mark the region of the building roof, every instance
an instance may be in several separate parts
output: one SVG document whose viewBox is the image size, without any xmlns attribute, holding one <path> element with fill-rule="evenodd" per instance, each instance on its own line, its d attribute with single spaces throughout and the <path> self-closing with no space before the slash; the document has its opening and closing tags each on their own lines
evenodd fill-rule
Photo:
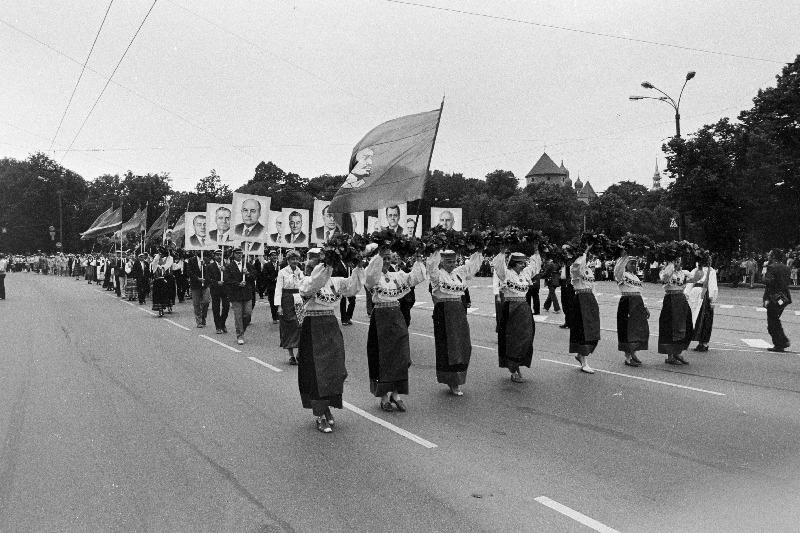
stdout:
<svg viewBox="0 0 800 533">
<path fill-rule="evenodd" d="M 530 171 L 526 174 L 526 178 L 541 175 L 566 175 L 567 173 L 566 169 L 559 168 L 549 156 L 545 152 L 542 155 Z"/>
<path fill-rule="evenodd" d="M 588 180 L 587 181 L 583 186 L 580 192 L 579 191 L 579 196 L 583 196 L 591 198 L 593 198 L 597 196 L 591 185 Z"/>
</svg>

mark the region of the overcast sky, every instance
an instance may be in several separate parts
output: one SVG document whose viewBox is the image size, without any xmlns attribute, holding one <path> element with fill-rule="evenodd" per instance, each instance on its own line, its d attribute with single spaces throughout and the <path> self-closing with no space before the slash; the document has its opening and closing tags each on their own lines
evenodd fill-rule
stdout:
<svg viewBox="0 0 800 533">
<path fill-rule="evenodd" d="M 646 79 L 677 99 L 687 71 L 698 72 L 685 89 L 681 106 L 683 135 L 749 107 L 759 88 L 774 86 L 776 74 L 797 55 L 800 3 L 793 1 L 755 2 L 733 1 L 465 1 L 415 0 L 411 3 L 382 0 L 346 1 L 158 0 L 102 97 L 97 98 L 154 1 L 150 0 L 114 0 L 50 155 L 89 180 L 105 173 L 169 172 L 175 189 L 188 190 L 213 168 L 234 189 L 249 180 L 262 159 L 305 177 L 346 173 L 352 147 L 374 126 L 394 117 L 438 108 L 444 95 L 445 105 L 431 167 L 477 179 L 496 169 L 512 170 L 521 180 L 544 151 L 598 191 L 622 179 L 650 185 L 656 159 L 663 170 L 662 143 L 674 133 L 674 111 L 664 103 L 652 100 L 628 101 L 629 94 L 659 96 L 639 86 Z M 110 1 L 106 0 L 3 0 L 0 10 L 0 156 L 24 158 L 33 151 L 48 151 Z"/>
</svg>

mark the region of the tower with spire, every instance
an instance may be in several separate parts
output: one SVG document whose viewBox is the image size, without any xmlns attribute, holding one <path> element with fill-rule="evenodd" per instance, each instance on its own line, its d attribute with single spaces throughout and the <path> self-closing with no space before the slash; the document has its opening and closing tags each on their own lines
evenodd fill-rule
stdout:
<svg viewBox="0 0 800 533">
<path fill-rule="evenodd" d="M 653 185 L 651 190 L 655 191 L 656 190 L 661 190 L 661 184 L 660 182 L 661 178 L 660 173 L 658 167 L 658 163 L 656 159 L 655 170 L 655 172 L 653 176 Z"/>
</svg>

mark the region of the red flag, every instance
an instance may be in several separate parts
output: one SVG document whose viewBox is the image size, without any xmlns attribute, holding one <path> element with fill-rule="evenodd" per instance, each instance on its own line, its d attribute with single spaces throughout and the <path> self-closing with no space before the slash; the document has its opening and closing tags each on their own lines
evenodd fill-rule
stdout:
<svg viewBox="0 0 800 533">
<path fill-rule="evenodd" d="M 386 122 L 373 129 L 354 147 L 350 162 L 348 177 L 331 202 L 329 213 L 349 213 L 382 208 L 422 198 L 443 106 L 436 110 L 402 117 Z"/>
</svg>

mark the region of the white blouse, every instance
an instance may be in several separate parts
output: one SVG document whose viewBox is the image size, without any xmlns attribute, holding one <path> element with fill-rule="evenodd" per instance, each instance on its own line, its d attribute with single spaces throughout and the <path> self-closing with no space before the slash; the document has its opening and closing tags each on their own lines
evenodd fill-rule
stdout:
<svg viewBox="0 0 800 533">
<path fill-rule="evenodd" d="M 332 311 L 334 307 L 338 305 L 340 298 L 356 296 L 363 286 L 364 278 L 364 269 L 360 266 L 354 269 L 349 278 L 337 277 L 331 277 L 333 268 L 319 263 L 309 276 L 303 278 L 299 284 L 299 293 L 305 301 L 305 311 Z"/>
<path fill-rule="evenodd" d="M 284 289 L 299 289 L 300 283 L 305 277 L 303 272 L 299 267 L 293 270 L 287 265 L 278 272 L 273 302 L 273 305 L 277 306 L 281 306 L 282 293 Z"/>
<path fill-rule="evenodd" d="M 690 273 L 685 270 L 676 270 L 675 267 L 674 262 L 669 262 L 661 272 L 659 277 L 666 292 L 683 292 L 686 282 L 687 277 Z"/>
<path fill-rule="evenodd" d="M 418 261 L 414 264 L 410 273 L 400 271 L 383 273 L 384 260 L 381 255 L 377 254 L 371 260 L 365 270 L 365 287 L 370 291 L 373 302 L 397 303 L 398 300 L 408 294 L 414 287 L 427 279 L 425 262 Z"/>
<path fill-rule="evenodd" d="M 506 261 L 506 254 L 501 252 L 492 260 L 495 276 L 498 278 L 500 291 L 507 297 L 525 297 L 536 271 L 536 263 L 533 258 L 529 259 L 528 264 L 519 274 L 512 269 L 507 268 Z"/>
<path fill-rule="evenodd" d="M 427 263 L 428 273 L 432 288 L 432 295 L 435 303 L 439 299 L 454 299 L 463 296 L 467 288 L 466 281 L 474 276 L 479 270 L 483 261 L 483 257 L 481 252 L 476 252 L 461 266 L 455 268 L 449 273 L 444 270 L 439 268 L 441 261 L 441 252 L 437 251 L 429 257 Z"/>
<path fill-rule="evenodd" d="M 615 279 L 618 284 L 622 294 L 640 294 L 642 290 L 642 283 L 636 275 L 626 270 L 626 267 L 629 259 L 628 256 L 624 256 L 617 259 L 614 271 Z"/>
<path fill-rule="evenodd" d="M 587 256 L 585 252 L 582 256 L 578 257 L 570 267 L 571 283 L 576 291 L 588 289 L 593 291 L 595 279 L 593 269 L 587 266 Z"/>
</svg>

